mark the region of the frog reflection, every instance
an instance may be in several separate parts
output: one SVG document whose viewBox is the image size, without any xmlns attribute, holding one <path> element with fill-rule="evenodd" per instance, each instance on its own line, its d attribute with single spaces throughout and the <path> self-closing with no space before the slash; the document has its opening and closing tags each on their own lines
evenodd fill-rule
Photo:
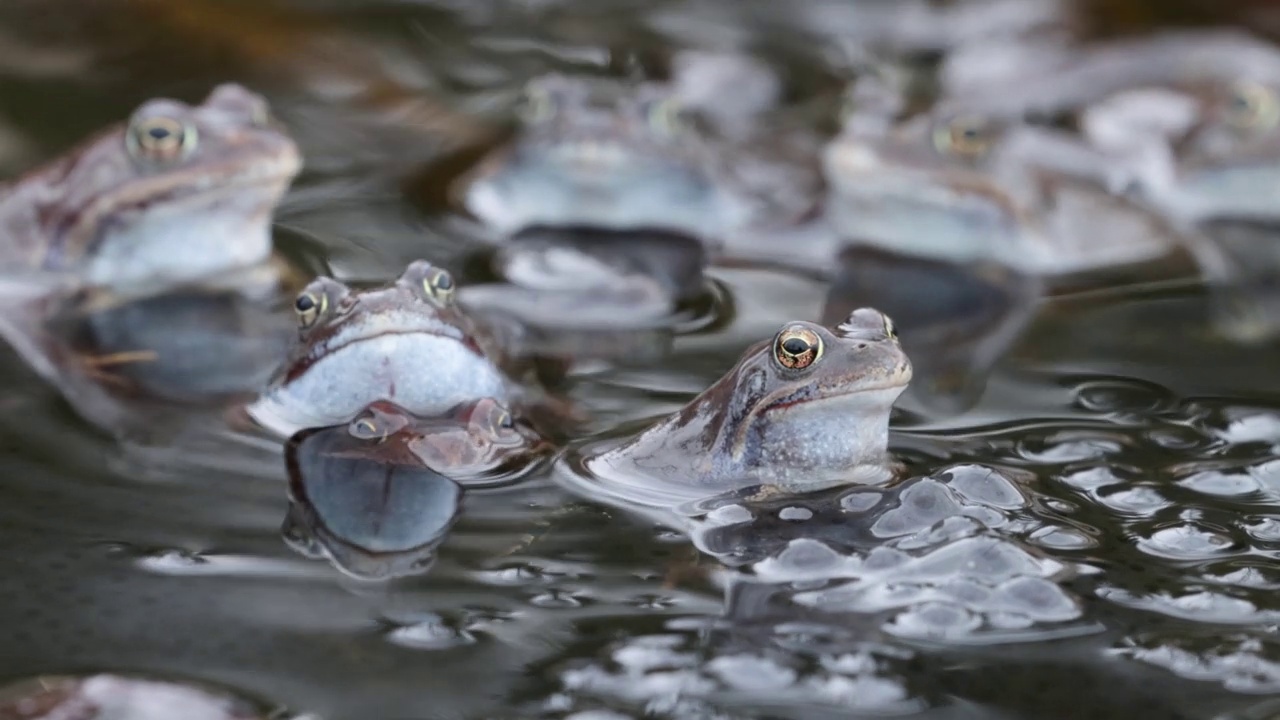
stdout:
<svg viewBox="0 0 1280 720">
<path fill-rule="evenodd" d="M 581 360 L 603 359 L 613 362 L 654 362 L 670 349 L 675 327 L 717 309 L 709 280 L 702 274 L 708 257 L 704 246 L 693 238 L 653 231 L 599 231 L 583 228 L 531 228 L 512 237 L 493 257 L 494 268 L 507 282 L 471 284 L 459 289 L 459 304 L 487 325 L 513 327 L 506 335 L 518 344 L 517 354 Z"/>
<path fill-rule="evenodd" d="M 1034 127 L 1014 118 L 969 111 L 963 103 L 951 103 L 889 126 L 859 122 L 856 108 L 847 121 L 845 132 L 828 146 L 824 159 L 831 188 L 827 218 L 839 236 L 848 241 L 905 254 L 962 263 L 981 261 L 1001 263 L 1022 272 L 1055 277 L 1112 270 L 1181 256 L 1212 269 L 1212 254 L 1198 235 L 1184 232 L 1144 207 L 1112 194 L 1109 187 L 1117 183 L 1106 154 L 1061 132 Z"/>
<path fill-rule="evenodd" d="M 460 512 L 464 487 L 498 483 L 526 473 L 548 449 L 547 444 L 494 399 L 486 398 L 456 407 L 442 417 L 416 418 L 395 404 L 376 402 L 345 426 L 305 430 L 293 436 L 286 446 L 286 462 L 290 479 L 290 508 L 284 527 L 285 538 L 300 551 L 311 556 L 327 556 L 343 571 L 357 577 L 375 579 L 426 571 L 434 560 L 434 553 Z"/>
</svg>

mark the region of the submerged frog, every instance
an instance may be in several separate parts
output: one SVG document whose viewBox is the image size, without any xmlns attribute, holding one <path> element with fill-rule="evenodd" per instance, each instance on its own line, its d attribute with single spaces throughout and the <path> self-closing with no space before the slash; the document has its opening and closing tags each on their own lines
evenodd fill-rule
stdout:
<svg viewBox="0 0 1280 720">
<path fill-rule="evenodd" d="M 216 87 L 202 104 L 194 106 L 168 99 L 152 99 L 138 108 L 127 123 L 108 129 L 54 162 L 33 171 L 0 190 L 0 270 L 70 272 L 89 285 L 136 293 L 142 287 L 173 285 L 224 273 L 264 262 L 271 254 L 270 222 L 274 208 L 302 165 L 296 144 L 272 122 L 264 99 L 240 86 L 227 84 Z"/>
<path fill-rule="evenodd" d="M 0 690 L 0 717 L 9 720 L 164 720 L 179 717 L 189 720 L 265 720 L 269 712 L 253 703 L 210 688 L 151 679 L 133 678 L 108 674 L 100 674 L 83 677 L 47 676 L 14 684 Z"/>
<path fill-rule="evenodd" d="M 730 372 L 676 413 L 629 440 L 583 460 L 583 492 L 605 489 L 622 502 L 661 507 L 754 485 L 770 485 L 801 491 L 848 483 L 882 483 L 893 476 L 895 465 L 887 450 L 890 410 L 912 377 L 912 365 L 900 346 L 891 319 L 874 309 L 857 309 L 833 329 L 802 321 L 786 323 L 773 339 L 752 346 Z"/>
<path fill-rule="evenodd" d="M 299 339 L 263 395 L 246 409 L 250 417 L 268 430 L 287 436 L 302 428 L 331 426 L 347 422 L 374 401 L 392 401 L 415 415 L 442 413 L 460 403 L 488 396 L 506 404 L 518 396 L 515 386 L 498 365 L 502 358 L 497 344 L 460 309 L 454 299 L 456 284 L 450 272 L 424 261 L 415 261 L 389 286 L 358 292 L 327 276 L 315 280 L 298 295 L 294 304 L 299 326 Z"/>
<path fill-rule="evenodd" d="M 931 111 L 888 126 L 854 122 L 826 150 L 824 160 L 830 190 L 826 216 L 838 239 L 910 255 L 958 262 L 995 261 L 1027 274 L 1057 276 L 1110 270 L 1173 257 L 1194 258 L 1205 271 L 1214 271 L 1213 252 L 1201 237 L 1172 226 L 1164 217 L 1109 191 L 1117 182 L 1106 154 L 1063 132 L 1029 125 L 1016 118 L 968 112 L 962 106 L 942 104 Z"/>
<path fill-rule="evenodd" d="M 290 508 L 282 531 L 291 544 L 306 555 L 328 557 L 343 571 L 362 578 L 381 578 L 426 570 L 460 509 L 463 488 L 511 479 L 528 471 L 550 446 L 494 399 L 484 398 L 432 418 L 418 418 L 392 403 L 376 402 L 345 426 L 305 430 L 294 435 L 286 446 L 286 462 L 290 479 Z"/>
<path fill-rule="evenodd" d="M 774 131 L 763 144 L 759 137 L 731 139 L 712 131 L 681 102 L 678 88 L 657 82 L 624 83 L 604 78 L 572 78 L 556 74 L 538 77 L 527 84 L 519 112 L 523 125 L 514 141 L 489 157 L 463 181 L 464 206 L 484 223 L 506 236 L 532 226 L 587 227 L 602 231 L 657 230 L 695 237 L 714 247 L 730 242 L 736 230 L 783 224 L 803 217 L 816 204 L 819 180 L 816 163 L 793 162 L 787 155 L 803 156 L 804 143 L 791 134 Z"/>
</svg>

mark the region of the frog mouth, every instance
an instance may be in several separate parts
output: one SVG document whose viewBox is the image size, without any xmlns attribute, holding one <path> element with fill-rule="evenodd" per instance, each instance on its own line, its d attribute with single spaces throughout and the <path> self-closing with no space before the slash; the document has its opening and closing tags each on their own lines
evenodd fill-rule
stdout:
<svg viewBox="0 0 1280 720">
<path fill-rule="evenodd" d="M 450 326 L 440 322 L 426 319 L 405 322 L 390 318 L 378 318 L 359 330 L 351 330 L 341 326 L 328 338 L 315 343 L 312 348 L 289 375 L 290 379 L 300 377 L 317 364 L 346 350 L 368 343 L 398 337 L 427 337 L 456 344 L 480 355 L 478 346 L 457 331 L 450 331 Z"/>
</svg>

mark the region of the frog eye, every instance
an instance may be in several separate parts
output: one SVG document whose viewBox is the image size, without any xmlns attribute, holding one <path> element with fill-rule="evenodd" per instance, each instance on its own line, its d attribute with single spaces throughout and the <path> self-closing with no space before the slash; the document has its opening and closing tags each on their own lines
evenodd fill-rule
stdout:
<svg viewBox="0 0 1280 720">
<path fill-rule="evenodd" d="M 647 121 L 653 130 L 667 136 L 673 136 L 684 130 L 687 125 L 687 118 L 680 102 L 674 98 L 667 98 L 652 103 L 647 110 Z"/>
<path fill-rule="evenodd" d="M 352 422 L 348 431 L 352 437 L 363 440 L 382 439 L 387 436 L 386 428 L 382 427 L 374 418 L 368 417 L 363 417 Z"/>
<path fill-rule="evenodd" d="M 495 428 L 502 430 L 512 430 L 515 426 L 514 419 L 509 411 L 499 408 L 495 410 L 493 421 Z"/>
<path fill-rule="evenodd" d="M 824 349 L 822 339 L 813 331 L 803 327 L 793 327 L 785 329 L 779 333 L 774 342 L 774 357 L 784 367 L 790 369 L 803 369 L 809 367 L 820 359 Z"/>
<path fill-rule="evenodd" d="M 887 316 L 883 316 L 884 331 L 887 338 L 896 340 L 898 337 L 896 331 L 896 327 L 891 319 Z"/>
<path fill-rule="evenodd" d="M 452 302 L 455 286 L 451 273 L 443 269 L 434 267 L 427 271 L 421 282 L 423 290 L 430 299 L 443 306 L 447 306 Z"/>
<path fill-rule="evenodd" d="M 1272 89 L 1260 84 L 1251 82 L 1241 82 L 1232 87 L 1226 110 L 1226 121 L 1232 126 L 1242 130 L 1251 130 L 1266 129 L 1276 125 L 1280 118 L 1280 100 Z"/>
<path fill-rule="evenodd" d="M 983 118 L 971 116 L 960 116 L 935 129 L 933 135 L 934 145 L 938 152 L 973 159 L 985 154 L 991 146 L 994 139 L 991 126 Z"/>
<path fill-rule="evenodd" d="M 178 159 L 190 153 L 195 148 L 198 138 L 196 128 L 171 117 L 163 116 L 153 116 L 136 120 L 130 126 L 126 134 L 126 143 L 128 150 L 133 157 L 154 162 L 165 162 Z"/>
<path fill-rule="evenodd" d="M 328 306 L 328 298 L 326 294 L 304 291 L 297 296 L 294 303 L 294 309 L 297 315 L 300 327 L 306 329 L 314 325 L 320 315 L 326 311 Z"/>
<path fill-rule="evenodd" d="M 556 106 L 555 100 L 552 94 L 548 89 L 535 85 L 529 85 L 524 89 L 516 106 L 516 114 L 525 124 L 533 124 L 546 121 L 555 114 Z"/>
</svg>

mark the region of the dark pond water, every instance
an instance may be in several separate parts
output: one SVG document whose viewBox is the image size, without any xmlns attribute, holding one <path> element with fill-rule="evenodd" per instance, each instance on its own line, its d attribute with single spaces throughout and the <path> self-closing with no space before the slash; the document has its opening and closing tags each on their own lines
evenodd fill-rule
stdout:
<svg viewBox="0 0 1280 720">
<path fill-rule="evenodd" d="M 364 583 L 295 550 L 282 537 L 288 482 L 278 445 L 227 440 L 125 447 L 84 423 L 13 354 L 4 354 L 0 431 L 0 678 L 107 671 L 202 681 L 329 720 L 551 717 L 1272 718 L 1280 688 L 1280 344 L 1233 344 L 1211 331 L 1205 292 L 1187 284 L 1055 299 L 1041 304 L 1028 331 L 997 364 L 976 406 L 956 415 L 906 401 L 896 415 L 890 446 L 908 463 L 910 478 L 892 488 L 836 492 L 800 503 L 778 498 L 747 508 L 727 502 L 690 512 L 679 531 L 564 491 L 544 469 L 512 485 L 469 491 L 428 572 L 384 583 Z M 308 166 L 277 214 L 279 238 L 316 243 L 339 277 L 389 278 L 420 256 L 462 272 L 472 245 L 439 208 L 445 182 L 497 138 L 512 94 L 528 76 L 551 69 L 625 73 L 661 58 L 671 43 L 747 37 L 765 58 L 790 69 L 796 95 L 838 91 L 840 68 L 787 24 L 722 23 L 697 14 L 715 3 L 581 2 L 288 2 L 8 0 L 0 15 L 0 164 L 6 177 L 49 157 L 155 95 L 200 99 L 215 82 L 237 80 L 265 94 L 302 145 Z M 828 287 L 808 278 L 753 269 L 714 268 L 709 272 L 730 300 L 717 322 L 677 337 L 667 357 L 599 368 L 575 378 L 570 395 L 591 415 L 584 438 L 673 410 L 724 373 L 750 343 L 771 336 L 786 319 L 819 319 Z M 359 96 L 349 86 L 381 77 L 426 103 L 406 120 L 396 94 Z M 1158 19 L 1146 5 L 1096 3 L 1118 24 Z M 642 23 L 643 12 L 666 12 L 666 24 Z M 1198 4 L 1170 4 L 1201 20 Z"/>
</svg>

